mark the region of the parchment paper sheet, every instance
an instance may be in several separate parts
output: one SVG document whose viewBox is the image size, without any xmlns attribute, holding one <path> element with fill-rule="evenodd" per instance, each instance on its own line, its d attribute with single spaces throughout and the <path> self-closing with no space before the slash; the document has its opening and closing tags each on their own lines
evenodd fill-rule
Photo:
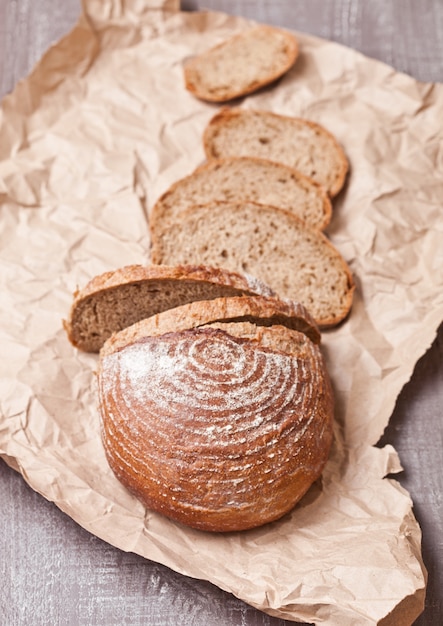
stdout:
<svg viewBox="0 0 443 626">
<path fill-rule="evenodd" d="M 129 263 L 143 263 L 149 260 L 147 217 L 154 200 L 173 182 L 204 161 L 201 132 L 218 107 L 198 101 L 183 88 L 182 61 L 248 26 L 245 20 L 215 13 L 181 14 L 177 0 L 92 0 L 84 2 L 84 13 L 74 31 L 48 51 L 31 75 L 4 99 L 0 113 L 0 278 L 2 287 L 0 311 L 1 380 L 0 454 L 37 490 L 92 533 L 114 545 L 162 563 L 189 576 L 206 579 L 265 612 L 291 620 L 336 625 L 411 623 L 423 608 L 426 574 L 420 554 L 420 533 L 409 496 L 394 479 L 383 478 L 402 469 L 393 447 L 374 448 L 383 432 L 400 391 L 420 357 L 431 344 L 443 315 L 443 129 L 443 85 L 421 84 L 347 48 L 299 33 L 301 56 L 293 69 L 277 84 L 245 99 L 240 105 L 310 118 L 325 125 L 341 141 L 352 165 L 347 187 L 334 204 L 334 218 L 327 234 L 351 265 L 357 285 L 352 315 L 341 327 L 324 334 L 323 346 L 336 393 L 336 441 L 321 484 L 313 487 L 299 507 L 279 522 L 246 533 L 208 534 L 186 529 L 146 510 L 119 485 L 106 464 L 101 444 L 94 382 L 95 356 L 79 353 L 68 344 L 60 321 L 67 316 L 74 289 L 98 273 Z"/>
</svg>

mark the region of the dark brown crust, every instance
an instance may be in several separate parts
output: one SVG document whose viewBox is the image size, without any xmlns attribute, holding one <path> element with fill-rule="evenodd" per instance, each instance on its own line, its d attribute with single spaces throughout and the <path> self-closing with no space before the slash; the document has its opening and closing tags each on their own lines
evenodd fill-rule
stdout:
<svg viewBox="0 0 443 626">
<path fill-rule="evenodd" d="M 298 56 L 298 43 L 295 37 L 290 33 L 285 30 L 266 25 L 260 25 L 231 37 L 222 43 L 199 55 L 188 61 L 184 67 L 184 76 L 186 89 L 198 98 L 211 102 L 226 102 L 235 98 L 252 93 L 265 86 L 274 82 L 289 70 L 294 64 Z M 237 91 L 231 90 L 223 96 L 218 96 L 206 90 L 204 86 L 200 85 L 196 75 L 199 62 L 201 58 L 209 55 L 215 50 L 219 51 L 225 47 L 228 48 L 233 39 L 238 39 L 254 31 L 258 31 L 263 32 L 272 37 L 277 33 L 284 36 L 287 51 L 285 63 L 268 76 L 265 80 L 256 81 L 248 87 Z"/>
<path fill-rule="evenodd" d="M 303 118 L 293 117 L 278 114 L 270 111 L 260 110 L 252 110 L 237 108 L 225 107 L 215 114 L 206 127 L 203 134 L 203 145 L 205 153 L 208 159 L 220 158 L 220 155 L 213 152 L 212 143 L 212 139 L 218 132 L 222 126 L 234 118 L 239 117 L 245 114 L 251 113 L 286 121 L 289 124 L 293 122 L 300 123 L 310 127 L 319 133 L 327 137 L 336 148 L 337 156 L 337 161 L 340 165 L 340 170 L 333 185 L 327 191 L 331 197 L 335 197 L 340 191 L 344 185 L 349 168 L 349 162 L 341 146 L 332 133 L 318 123 Z"/>
<path fill-rule="evenodd" d="M 332 439 L 333 403 L 331 386 L 320 351 L 305 335 L 278 326 L 260 329 L 255 338 L 234 336 L 220 329 L 205 328 L 169 333 L 156 337 L 141 337 L 125 346 L 117 353 L 101 353 L 98 373 L 99 399 L 104 447 L 108 461 L 117 478 L 148 508 L 163 514 L 176 521 L 200 530 L 218 532 L 239 531 L 259 526 L 278 519 L 291 510 L 322 472 L 328 457 Z M 172 367 L 156 366 L 158 354 L 172 358 Z M 282 352 L 279 347 L 286 344 L 298 347 L 289 354 Z M 173 368 L 176 353 L 184 357 L 178 370 Z M 222 354 L 224 369 L 210 359 Z M 236 375 L 225 374 L 232 366 Z M 261 342 L 266 334 L 266 346 Z"/>
<path fill-rule="evenodd" d="M 299 182 L 301 186 L 310 187 L 320 197 L 322 204 L 323 219 L 314 227 L 320 230 L 324 230 L 330 222 L 332 215 L 332 206 L 328 195 L 324 189 L 320 184 L 296 170 L 285 165 L 284 164 L 255 157 L 229 157 L 222 159 L 212 159 L 195 169 L 193 173 L 173 183 L 170 187 L 156 202 L 151 211 L 149 220 L 151 232 L 160 231 L 169 220 L 165 206 L 165 201 L 182 186 L 202 173 L 209 173 L 215 169 L 228 163 L 239 162 L 253 162 L 264 165 L 269 165 L 280 168 Z M 245 196 L 244 200 L 249 200 Z M 276 203 L 276 208 L 279 208 Z"/>
</svg>

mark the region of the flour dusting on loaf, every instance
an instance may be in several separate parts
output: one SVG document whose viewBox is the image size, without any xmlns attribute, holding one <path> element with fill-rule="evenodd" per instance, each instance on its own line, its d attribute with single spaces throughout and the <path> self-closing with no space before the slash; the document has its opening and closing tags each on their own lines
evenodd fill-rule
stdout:
<svg viewBox="0 0 443 626">
<path fill-rule="evenodd" d="M 103 356 L 99 368 L 99 392 L 105 450 L 110 464 L 117 477 L 148 507 L 197 529 L 223 531 L 249 528 L 277 519 L 292 508 L 322 471 L 327 458 L 331 441 L 332 407 L 330 386 L 319 348 L 301 333 L 280 327 L 260 328 L 260 334 L 281 334 L 293 337 L 292 354 L 262 345 L 259 340 L 239 337 L 217 328 L 203 328 L 169 333 L 156 337 L 146 337 Z"/>
<path fill-rule="evenodd" d="M 180 343 L 176 343 L 177 334 L 172 344 L 166 341 L 156 342 L 148 349 L 143 343 L 135 344 L 110 356 L 110 367 L 118 368 L 122 389 L 128 389 L 134 401 L 143 405 L 153 405 L 154 410 L 169 410 L 180 421 L 182 407 L 178 404 L 183 397 L 183 389 L 186 385 L 186 405 L 198 411 L 210 409 L 214 423 L 227 412 L 231 422 L 241 420 L 238 428 L 241 432 L 247 427 L 252 413 L 255 426 L 262 420 L 257 417 L 256 411 L 269 396 L 274 387 L 278 385 L 277 394 L 282 396 L 287 404 L 293 401 L 293 385 L 288 384 L 289 379 L 295 380 L 293 369 L 294 362 L 288 354 L 253 351 L 250 360 L 246 362 L 246 352 L 243 345 L 233 338 L 213 333 L 208 336 L 206 332 L 192 336 L 192 342 L 188 341 L 189 334 L 183 334 Z M 192 418 L 198 423 L 199 413 Z M 272 414 L 267 421 L 272 424 Z"/>
</svg>

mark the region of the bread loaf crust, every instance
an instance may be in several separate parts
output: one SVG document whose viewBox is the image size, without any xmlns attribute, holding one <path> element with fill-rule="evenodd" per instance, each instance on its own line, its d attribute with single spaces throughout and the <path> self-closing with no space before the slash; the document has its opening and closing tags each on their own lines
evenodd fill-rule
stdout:
<svg viewBox="0 0 443 626">
<path fill-rule="evenodd" d="M 281 162 L 301 172 L 322 185 L 331 197 L 336 196 L 343 187 L 349 167 L 348 160 L 340 144 L 331 132 L 318 123 L 303 118 L 281 115 L 270 111 L 225 107 L 214 115 L 205 129 L 203 136 L 203 146 L 208 159 L 218 159 L 230 156 L 253 156 Z M 224 145 L 222 146 L 219 139 L 221 133 L 225 134 Z M 327 157 L 328 165 L 326 171 L 321 163 Z M 310 141 L 315 151 L 308 151 Z M 297 140 L 299 133 L 303 140 Z M 317 149 L 321 142 L 322 148 Z M 327 148 L 328 155 L 324 154 Z"/>
<path fill-rule="evenodd" d="M 279 326 L 257 328 L 251 323 L 230 323 L 231 333 L 219 328 L 195 328 L 152 336 L 140 336 L 111 350 L 105 349 L 101 352 L 98 374 L 99 397 L 104 447 L 108 461 L 117 478 L 146 506 L 176 521 L 201 530 L 222 532 L 248 529 L 276 520 L 292 509 L 322 472 L 328 456 L 332 439 L 333 399 L 329 380 L 319 347 L 302 333 Z"/>
<path fill-rule="evenodd" d="M 298 56 L 298 44 L 296 38 L 287 31 L 267 25 L 258 25 L 231 37 L 222 43 L 187 61 L 184 67 L 185 88 L 198 98 L 212 102 L 225 102 L 256 91 L 262 87 L 275 81 L 293 66 Z M 263 54 L 263 46 L 268 46 L 267 54 Z M 244 55 L 248 56 L 247 63 L 242 66 L 245 61 Z"/>
</svg>

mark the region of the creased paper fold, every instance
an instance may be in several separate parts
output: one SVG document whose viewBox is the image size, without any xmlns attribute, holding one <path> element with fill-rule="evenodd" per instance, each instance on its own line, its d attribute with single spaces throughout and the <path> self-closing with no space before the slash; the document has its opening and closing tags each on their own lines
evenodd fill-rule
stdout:
<svg viewBox="0 0 443 626">
<path fill-rule="evenodd" d="M 280 521 L 250 532 L 211 535 L 181 527 L 145 509 L 118 483 L 107 466 L 101 445 L 94 375 L 96 356 L 79 353 L 69 343 L 62 328 L 75 288 L 101 272 L 127 264 L 149 262 L 148 216 L 154 201 L 171 184 L 203 162 L 202 131 L 218 107 L 198 101 L 184 89 L 182 67 L 184 60 L 248 26 L 251 22 L 219 13 L 181 13 L 176 0 L 88 1 L 74 30 L 49 50 L 31 74 L 3 101 L 0 113 L 0 278 L 3 286 L 1 304 L 0 454 L 37 490 L 91 532 L 123 550 L 131 550 L 192 577 L 206 579 L 269 614 L 291 620 L 333 625 L 411 623 L 423 608 L 426 574 L 420 551 L 420 530 L 413 516 L 411 499 L 396 481 L 385 477 L 402 469 L 394 448 L 374 448 L 386 426 L 398 395 L 420 357 L 430 345 L 443 316 L 443 148 L 443 85 L 423 84 L 342 46 L 298 33 L 301 55 L 293 69 L 275 85 L 245 99 L 240 105 L 313 119 L 332 131 L 344 147 L 352 166 L 347 187 L 334 202 L 334 215 L 328 235 L 352 267 L 357 287 L 352 315 L 338 328 L 323 335 L 323 347 L 336 394 L 336 438 L 321 485 L 315 485 L 296 509 Z"/>
</svg>

